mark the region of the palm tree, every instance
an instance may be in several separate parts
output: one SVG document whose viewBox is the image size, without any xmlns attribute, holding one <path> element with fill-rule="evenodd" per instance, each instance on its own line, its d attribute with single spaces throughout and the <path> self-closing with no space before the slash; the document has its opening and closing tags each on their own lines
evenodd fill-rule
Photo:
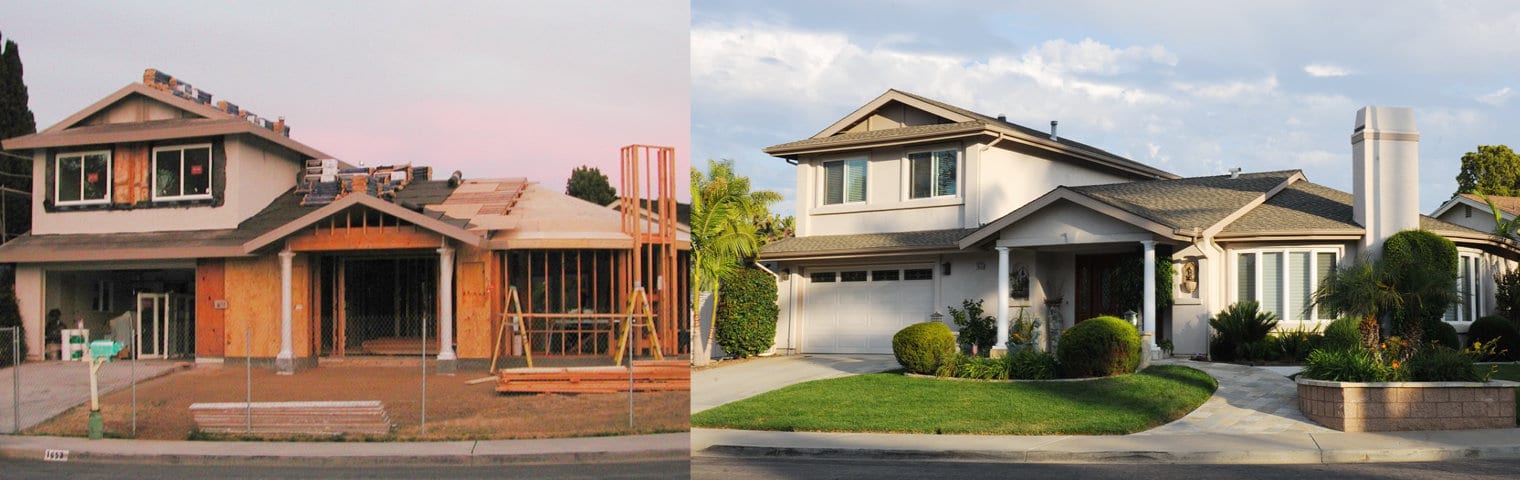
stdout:
<svg viewBox="0 0 1520 480">
<path fill-rule="evenodd" d="M 693 305 L 700 305 L 701 292 L 711 292 L 713 305 L 717 305 L 719 288 L 727 277 L 753 259 L 758 252 L 761 243 L 758 224 L 769 217 L 769 205 L 781 199 L 779 194 L 769 191 L 750 191 L 750 179 L 735 174 L 732 160 L 709 160 L 707 174 L 692 168 L 692 197 L 691 224 L 693 280 L 697 287 L 693 292 Z M 712 335 L 702 342 L 699 308 L 693 310 L 692 323 L 693 364 L 704 365 L 711 355 Z M 709 325 L 716 325 L 716 307 Z"/>
<path fill-rule="evenodd" d="M 1403 297 L 1394 287 L 1392 280 L 1380 261 L 1371 261 L 1364 258 L 1344 268 L 1334 268 L 1327 277 L 1323 279 L 1313 295 L 1313 306 L 1324 306 L 1332 316 L 1346 315 L 1361 319 L 1359 326 L 1362 336 L 1362 344 L 1370 351 L 1375 351 L 1380 339 L 1379 320 L 1381 315 L 1397 311 L 1403 305 Z"/>
</svg>

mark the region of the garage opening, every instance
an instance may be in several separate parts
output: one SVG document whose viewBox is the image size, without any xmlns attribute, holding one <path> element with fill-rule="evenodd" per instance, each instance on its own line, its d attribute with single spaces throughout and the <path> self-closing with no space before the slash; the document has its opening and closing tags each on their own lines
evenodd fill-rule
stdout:
<svg viewBox="0 0 1520 480">
<path fill-rule="evenodd" d="M 87 340 L 107 339 L 123 343 L 128 354 L 141 358 L 193 358 L 195 350 L 195 268 L 163 268 L 159 269 L 47 271 L 46 276 L 46 290 L 45 345 L 53 359 L 61 355 L 64 329 L 83 329 Z"/>
</svg>

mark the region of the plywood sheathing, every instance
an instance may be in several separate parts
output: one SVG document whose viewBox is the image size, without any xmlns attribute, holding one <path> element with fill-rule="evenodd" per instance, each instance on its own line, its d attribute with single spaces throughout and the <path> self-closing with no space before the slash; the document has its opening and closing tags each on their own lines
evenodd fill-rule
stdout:
<svg viewBox="0 0 1520 480">
<path fill-rule="evenodd" d="M 213 357 L 223 357 L 225 350 L 226 332 L 225 325 L 224 310 L 216 308 L 215 301 L 225 300 L 226 291 L 225 276 L 225 264 L 223 259 L 202 259 L 197 262 L 195 295 L 196 312 L 195 325 L 195 354 L 198 358 Z"/>
<path fill-rule="evenodd" d="M 537 184 L 528 183 L 521 186 L 521 192 L 515 203 L 503 212 L 497 203 L 472 205 L 453 203 L 460 194 L 458 190 L 444 204 L 444 208 L 456 208 L 455 213 L 444 213 L 457 218 L 469 218 L 471 230 L 492 230 L 491 249 L 582 249 L 627 249 L 631 244 L 631 238 L 621 231 L 619 212 L 547 189 Z M 461 202 L 471 201 L 481 197 L 475 194 L 459 198 Z"/>
<path fill-rule="evenodd" d="M 149 199 L 149 149 L 147 143 L 123 143 L 115 146 L 112 156 L 113 168 L 112 202 L 118 204 L 132 205 Z"/>
<path fill-rule="evenodd" d="M 273 358 L 279 353 L 281 324 L 280 263 L 278 256 L 273 254 L 252 258 L 232 258 L 226 260 L 225 277 L 228 308 L 225 312 L 226 344 L 226 357 L 248 357 L 247 338 L 252 337 L 252 356 L 256 358 Z M 308 255 L 297 255 L 292 261 L 292 317 L 293 353 L 297 358 L 312 357 L 311 339 Z"/>
<path fill-rule="evenodd" d="M 501 289 L 491 284 L 487 266 L 493 264 L 494 253 L 489 250 L 471 246 L 462 246 L 455 251 L 456 272 L 455 305 L 457 355 L 461 358 L 489 358 L 493 334 L 494 318 L 491 298 Z"/>
</svg>

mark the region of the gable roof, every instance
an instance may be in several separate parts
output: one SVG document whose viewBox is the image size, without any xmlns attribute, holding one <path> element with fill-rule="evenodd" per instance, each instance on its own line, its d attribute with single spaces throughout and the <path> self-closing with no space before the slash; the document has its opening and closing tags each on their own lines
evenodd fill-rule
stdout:
<svg viewBox="0 0 1520 480">
<path fill-rule="evenodd" d="M 348 195 L 348 196 L 307 212 L 298 218 L 284 223 L 244 243 L 243 248 L 245 252 L 254 252 L 298 232 L 316 223 L 353 206 L 361 205 L 382 213 L 390 215 L 423 228 L 470 245 L 480 246 L 484 245 L 484 236 L 468 231 L 456 223 L 444 221 L 367 194 Z"/>
<path fill-rule="evenodd" d="M 1305 236 L 1360 238 L 1366 230 L 1354 221 L 1352 194 L 1303 180 L 1294 183 L 1259 207 L 1224 227 L 1216 237 L 1222 239 L 1256 239 L 1269 236 L 1274 237 Z M 1420 228 L 1434 232 L 1446 237 L 1480 241 L 1498 240 L 1488 233 L 1447 222 L 1431 216 L 1420 215 Z"/>
<path fill-rule="evenodd" d="M 1485 217 L 1492 216 L 1492 211 L 1483 196 L 1475 194 L 1458 194 L 1444 203 L 1433 212 L 1430 216 L 1439 217 L 1459 205 L 1464 205 L 1481 211 Z M 1520 197 L 1488 195 L 1485 197 L 1494 203 L 1494 206 L 1498 207 L 1502 216 L 1507 219 L 1513 219 L 1520 215 Z"/>
<path fill-rule="evenodd" d="M 1047 150 L 1066 154 L 1084 160 L 1146 178 L 1180 178 L 1174 174 L 1140 163 L 1098 148 L 1062 137 L 1052 140 L 1049 133 L 1029 128 L 925 97 L 894 89 L 889 90 L 808 139 L 775 145 L 762 149 L 765 153 L 780 157 L 793 158 L 800 154 L 845 150 L 869 146 L 882 146 L 984 135 L 997 136 Z M 848 133 L 844 131 L 893 102 L 900 103 L 943 119 L 943 123 L 906 126 L 896 128 Z"/>
<path fill-rule="evenodd" d="M 28 149 L 90 145 L 131 141 L 139 141 L 233 134 L 248 134 L 271 142 L 310 158 L 330 158 L 332 157 L 312 147 L 209 106 L 197 103 L 139 83 L 134 83 L 126 86 L 41 132 L 3 140 L 4 149 Z M 85 120 L 134 95 L 140 95 L 191 114 L 198 117 L 142 122 L 94 125 L 79 125 Z"/>
</svg>

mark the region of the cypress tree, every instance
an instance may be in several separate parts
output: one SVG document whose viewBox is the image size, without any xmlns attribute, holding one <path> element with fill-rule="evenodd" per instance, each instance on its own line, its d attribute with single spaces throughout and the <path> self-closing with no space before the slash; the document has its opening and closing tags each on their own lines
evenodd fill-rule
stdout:
<svg viewBox="0 0 1520 480">
<path fill-rule="evenodd" d="M 5 39 L 0 56 L 0 139 L 8 139 L 36 132 L 35 117 L 29 106 L 28 91 L 23 79 L 23 67 L 18 46 L 13 40 Z M 0 192 L 4 197 L 4 220 L 2 241 L 30 230 L 30 202 L 28 198 L 11 193 Z M 0 185 L 12 190 L 31 191 L 30 175 L 32 168 L 31 162 L 15 156 L 20 152 L 5 152 L 9 154 L 0 157 Z"/>
</svg>

